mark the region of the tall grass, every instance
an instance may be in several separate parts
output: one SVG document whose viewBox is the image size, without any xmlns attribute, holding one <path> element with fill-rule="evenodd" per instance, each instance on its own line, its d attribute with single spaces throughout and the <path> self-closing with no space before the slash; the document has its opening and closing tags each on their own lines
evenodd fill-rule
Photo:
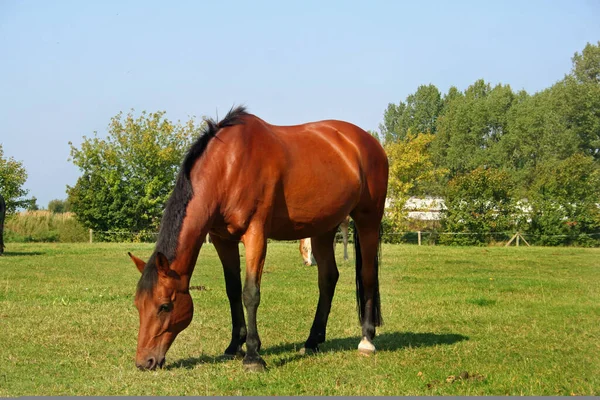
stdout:
<svg viewBox="0 0 600 400">
<path fill-rule="evenodd" d="M 49 211 L 28 211 L 8 216 L 5 225 L 5 243 L 16 242 L 85 242 L 88 238 L 88 234 L 86 230 L 76 219 L 73 213 L 53 213 Z"/>
</svg>

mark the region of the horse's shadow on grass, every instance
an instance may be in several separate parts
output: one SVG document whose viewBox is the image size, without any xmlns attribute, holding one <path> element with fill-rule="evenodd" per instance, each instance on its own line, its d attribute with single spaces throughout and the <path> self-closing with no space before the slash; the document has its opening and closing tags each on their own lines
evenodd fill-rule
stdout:
<svg viewBox="0 0 600 400">
<path fill-rule="evenodd" d="M 43 255 L 46 253 L 42 252 L 4 252 L 4 253 L 0 255 L 0 258 L 5 257 L 10 257 L 29 256 L 34 256 Z"/>
<path fill-rule="evenodd" d="M 470 340 L 467 336 L 456 334 L 414 333 L 412 332 L 394 332 L 392 333 L 384 333 L 377 335 L 374 341 L 378 352 L 388 352 L 400 350 L 406 348 L 429 347 L 439 345 L 451 345 L 461 341 Z M 292 353 L 292 355 L 273 361 L 274 366 L 282 366 L 290 362 L 309 356 L 299 354 L 298 351 L 304 346 L 304 342 L 298 342 L 296 343 L 286 343 L 262 349 L 261 352 L 264 355 L 278 355 L 288 353 Z M 329 340 L 320 345 L 320 352 L 356 351 L 360 337 L 348 337 L 346 338 L 336 338 Z M 181 368 L 192 369 L 196 364 L 218 363 L 229 361 L 231 359 L 220 356 L 213 357 L 203 355 L 203 356 L 184 359 L 175 362 L 165 368 L 170 369 Z"/>
<path fill-rule="evenodd" d="M 232 359 L 222 356 L 217 356 L 213 357 L 205 355 L 198 357 L 192 357 L 184 359 L 179 360 L 165 366 L 166 371 L 167 370 L 183 368 L 186 369 L 191 369 L 200 364 L 215 364 L 229 361 Z"/>
</svg>

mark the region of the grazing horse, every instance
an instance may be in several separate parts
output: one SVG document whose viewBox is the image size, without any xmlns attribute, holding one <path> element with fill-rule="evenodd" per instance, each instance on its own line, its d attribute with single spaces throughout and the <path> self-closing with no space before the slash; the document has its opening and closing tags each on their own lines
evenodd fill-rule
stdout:
<svg viewBox="0 0 600 400">
<path fill-rule="evenodd" d="M 3 232 L 4 226 L 4 222 L 6 210 L 6 206 L 5 201 L 2 195 L 0 195 L 0 255 L 2 255 L 4 251 Z"/>
<path fill-rule="evenodd" d="M 306 266 L 310 266 L 316 262 L 312 253 L 312 247 L 310 238 L 303 238 L 305 239 L 300 239 L 300 243 L 299 247 L 301 255 Z M 350 219 L 348 215 L 340 225 L 340 228 L 342 232 L 343 241 L 344 249 L 344 260 L 347 261 L 348 259 L 347 247 L 348 243 L 348 232 Z M 335 239 L 333 243 L 335 254 L 336 241 Z"/>
<path fill-rule="evenodd" d="M 357 307 L 362 330 L 359 352 L 370 354 L 376 351 L 372 341 L 381 322 L 378 270 L 380 243 L 380 227 L 387 190 L 388 164 L 386 154 L 377 140 L 363 130 L 347 122 L 330 120 L 291 126 L 273 126 L 239 107 L 231 110 L 220 123 L 209 119 L 204 131 L 188 151 L 165 209 L 155 249 L 147 263 L 129 253 L 141 274 L 134 300 L 140 317 L 136 362 L 139 369 L 154 369 L 164 364 L 166 353 L 176 337 L 192 321 L 193 305 L 189 289 L 190 281 L 205 235 L 209 233 L 223 267 L 227 294 L 230 303 L 232 326 L 231 342 L 224 352 L 226 356 L 244 355 L 243 365 L 246 370 L 256 371 L 264 369 L 265 364 L 259 353 L 261 343 L 257 327 L 257 312 L 261 296 L 260 288 L 267 247 L 267 239 L 294 240 L 310 236 L 318 268 L 319 297 L 315 317 L 303 350 L 316 351 L 326 337 L 326 326 L 339 273 L 335 261 L 332 244 L 339 224 L 350 214 L 355 222 Z M 239 240 L 244 244 L 246 271 L 243 290 L 240 275 Z M 240 347 L 246 343 L 246 352 Z"/>
</svg>

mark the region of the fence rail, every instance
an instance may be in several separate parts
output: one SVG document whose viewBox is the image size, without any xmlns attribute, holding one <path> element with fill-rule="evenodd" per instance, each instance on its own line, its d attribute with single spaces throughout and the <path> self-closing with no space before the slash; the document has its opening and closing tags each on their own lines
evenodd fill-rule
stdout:
<svg viewBox="0 0 600 400">
<path fill-rule="evenodd" d="M 551 244 L 562 239 L 571 239 L 575 242 L 587 240 L 586 246 L 600 247 L 600 232 L 590 233 L 579 233 L 571 235 L 565 234 L 537 234 L 511 231 L 499 232 L 449 232 L 427 231 L 399 231 L 382 233 L 382 242 L 387 243 L 402 243 L 422 245 L 455 244 L 462 244 L 457 242 L 453 242 L 450 238 L 479 238 L 479 244 L 493 243 L 509 245 L 514 242 L 518 247 L 522 241 L 527 244 L 558 245 L 566 243 Z M 89 242 L 155 242 L 159 232 L 99 231 L 89 229 Z M 343 240 L 342 232 L 338 232 L 335 240 L 340 244 Z M 349 243 L 354 242 L 351 233 L 348 238 Z M 464 244 L 472 243 L 467 240 Z M 209 242 L 208 235 L 205 242 Z"/>
</svg>

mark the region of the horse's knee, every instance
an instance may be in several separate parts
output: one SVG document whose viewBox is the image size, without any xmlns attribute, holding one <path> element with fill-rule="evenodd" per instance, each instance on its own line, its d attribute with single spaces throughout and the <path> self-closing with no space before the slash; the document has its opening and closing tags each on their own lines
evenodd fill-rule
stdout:
<svg viewBox="0 0 600 400">
<path fill-rule="evenodd" d="M 258 286 L 254 285 L 246 285 L 243 291 L 243 295 L 242 296 L 244 304 L 247 308 L 252 308 L 257 307 L 260 303 L 260 290 Z"/>
</svg>

